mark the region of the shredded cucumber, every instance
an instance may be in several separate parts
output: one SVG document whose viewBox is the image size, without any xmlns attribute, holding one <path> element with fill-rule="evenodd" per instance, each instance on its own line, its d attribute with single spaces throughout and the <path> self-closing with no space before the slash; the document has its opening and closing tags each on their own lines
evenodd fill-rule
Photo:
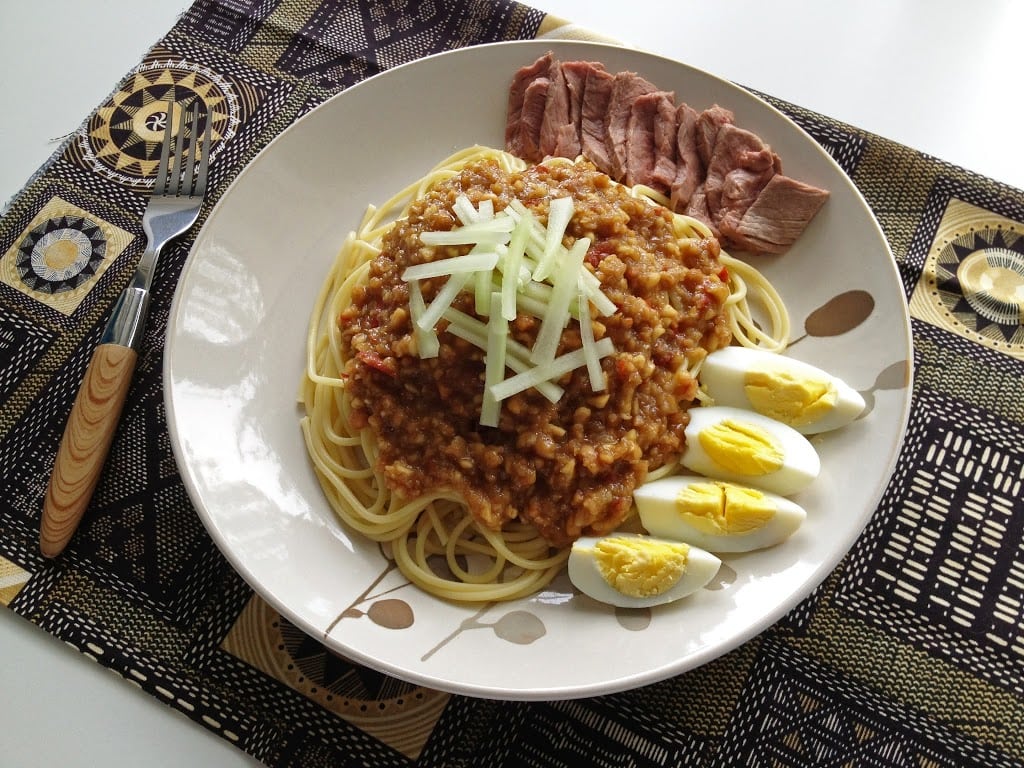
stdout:
<svg viewBox="0 0 1024 768">
<path fill-rule="evenodd" d="M 544 249 L 536 269 L 533 274 L 533 279 L 539 282 L 545 280 L 555 268 L 556 255 L 562 247 L 562 239 L 575 210 L 572 198 L 568 197 L 560 197 L 552 200 L 549 205 L 548 221 L 544 235 Z"/>
<path fill-rule="evenodd" d="M 610 338 L 594 339 L 593 316 L 611 316 L 618 309 L 602 289 L 599 278 L 583 264 L 592 241 L 580 237 L 567 248 L 562 244 L 576 208 L 571 197 L 556 198 L 550 201 L 546 227 L 520 200 L 512 200 L 504 210 L 495 213 L 493 201 L 486 198 L 476 207 L 465 194 L 457 196 L 452 211 L 461 225 L 449 231 L 421 233 L 421 243 L 430 246 L 471 245 L 468 254 L 408 266 L 401 278 L 409 284 L 409 302 L 418 354 L 425 358 L 438 356 L 439 344 L 435 325 L 443 318 L 448 322 L 447 331 L 483 350 L 485 362 L 484 389 L 480 425 L 498 426 L 502 401 L 531 387 L 556 404 L 565 392 L 554 380 L 578 368 L 585 367 L 594 392 L 607 388 L 600 360 L 616 351 Z M 508 325 L 524 313 L 541 321 L 532 349 L 511 338 Z M 574 318 L 579 322 L 582 348 L 557 356 L 563 331 Z M 428 306 L 424 301 L 419 281 L 447 276 L 447 280 Z M 475 317 L 451 307 L 453 301 L 464 289 L 472 294 Z M 506 379 L 506 368 L 515 374 Z"/>
<path fill-rule="evenodd" d="M 520 278 L 520 273 L 528 232 L 529 220 L 533 218 L 528 213 L 516 226 L 513 232 L 505 258 L 504 264 L 502 289 L 499 295 L 501 311 L 501 317 L 506 321 L 516 320 L 516 297 L 519 292 Z"/>
<path fill-rule="evenodd" d="M 450 276 L 448 280 L 421 316 L 417 324 L 420 329 L 424 330 L 433 328 L 444 312 L 451 304 L 468 280 L 470 273 L 455 273 Z"/>
<path fill-rule="evenodd" d="M 448 332 L 469 342 L 486 352 L 488 340 L 487 325 L 476 319 L 450 307 L 443 316 L 449 321 Z M 529 360 L 529 348 L 511 339 L 506 339 L 506 365 L 515 373 L 523 373 L 533 367 Z M 544 381 L 534 387 L 552 403 L 558 403 L 564 391 L 561 387 L 549 381 Z"/>
<path fill-rule="evenodd" d="M 500 401 L 532 387 L 536 387 L 539 382 L 549 382 L 586 364 L 585 352 L 582 348 L 557 357 L 550 361 L 533 367 L 521 373 L 507 379 L 491 387 L 493 397 Z M 614 353 L 614 345 L 610 338 L 605 337 L 596 342 L 594 348 L 595 353 L 602 358 Z"/>
<path fill-rule="evenodd" d="M 504 379 L 506 363 L 508 324 L 501 314 L 493 312 L 489 319 L 485 363 L 485 385 L 479 421 L 481 425 L 494 427 L 498 426 L 500 411 L 500 402 L 493 397 L 491 388 Z M 500 292 L 493 292 L 491 298 L 491 305 L 495 306 L 503 300 Z"/>
<path fill-rule="evenodd" d="M 582 288 L 577 296 L 577 300 L 582 346 L 585 358 L 585 362 L 592 390 L 597 392 L 606 390 L 606 380 L 600 364 L 600 357 L 594 335 L 588 300 L 586 295 Z"/>
<path fill-rule="evenodd" d="M 569 316 L 570 305 L 578 290 L 580 271 L 583 267 L 583 260 L 591 241 L 585 237 L 574 242 L 567 255 L 556 267 L 554 275 L 554 288 L 534 346 L 531 355 L 531 361 L 539 365 L 546 363 L 554 359 L 562 333 Z"/>
<path fill-rule="evenodd" d="M 402 273 L 402 279 L 407 282 L 462 273 L 476 272 L 493 269 L 497 264 L 500 255 L 495 251 L 481 250 L 460 256 L 421 263 L 409 267 Z"/>
<path fill-rule="evenodd" d="M 437 357 L 439 352 L 439 340 L 433 326 L 429 326 L 425 329 L 420 326 L 420 320 L 426 312 L 426 307 L 418 281 L 409 284 L 410 293 L 409 306 L 414 329 L 414 336 L 419 356 L 424 359 Z"/>
<path fill-rule="evenodd" d="M 516 224 L 510 217 L 502 216 L 496 216 L 489 220 L 479 220 L 462 227 L 444 231 L 425 232 L 421 233 L 421 241 L 427 245 L 456 245 L 475 244 L 487 242 L 508 242 L 509 234 Z"/>
</svg>

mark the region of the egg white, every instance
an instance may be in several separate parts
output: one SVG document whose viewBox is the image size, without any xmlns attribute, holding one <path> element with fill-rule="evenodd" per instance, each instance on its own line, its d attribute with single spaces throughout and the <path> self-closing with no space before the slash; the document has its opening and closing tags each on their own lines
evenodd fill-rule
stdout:
<svg viewBox="0 0 1024 768">
<path fill-rule="evenodd" d="M 680 462 L 690 470 L 710 477 L 752 486 L 783 496 L 795 494 L 809 486 L 820 473 L 820 459 L 815 449 L 805 436 L 787 425 L 752 411 L 728 406 L 702 406 L 689 410 L 690 420 L 685 432 L 686 446 Z M 737 422 L 746 422 L 770 434 L 781 448 L 784 462 L 779 469 L 766 474 L 748 474 L 732 471 L 718 463 L 701 444 L 699 437 L 701 431 L 726 420 Z"/>
<path fill-rule="evenodd" d="M 698 377 L 703 390 L 718 405 L 750 409 L 754 407 L 745 390 L 745 375 L 752 371 L 785 371 L 796 379 L 826 381 L 831 383 L 837 394 L 836 403 L 811 423 L 789 425 L 804 434 L 814 434 L 839 428 L 850 423 L 863 412 L 865 405 L 863 396 L 840 378 L 809 363 L 765 350 L 736 346 L 728 346 L 709 354 L 702 364 Z"/>
<path fill-rule="evenodd" d="M 677 501 L 678 495 L 691 485 L 715 482 L 709 478 L 695 475 L 676 475 L 646 483 L 634 490 L 634 498 L 642 526 L 652 535 L 686 542 L 715 554 L 745 552 L 775 546 L 790 537 L 802 524 L 807 517 L 804 508 L 787 498 L 763 490 L 764 501 L 774 506 L 774 514 L 759 528 L 744 533 L 710 532 L 694 526 L 684 514 Z"/>
<path fill-rule="evenodd" d="M 631 533 L 613 533 L 603 537 L 583 537 L 574 542 L 568 560 L 568 575 L 573 584 L 585 595 L 600 602 L 623 608 L 645 608 L 672 602 L 693 594 L 708 584 L 718 572 L 721 562 L 715 555 L 689 544 L 686 570 L 674 585 L 661 594 L 642 597 L 636 597 L 624 594 L 608 583 L 599 569 L 594 556 L 594 548 L 600 540 L 607 538 L 639 538 L 660 541 L 654 537 Z M 677 544 L 681 542 L 665 540 L 665 543 Z"/>
</svg>

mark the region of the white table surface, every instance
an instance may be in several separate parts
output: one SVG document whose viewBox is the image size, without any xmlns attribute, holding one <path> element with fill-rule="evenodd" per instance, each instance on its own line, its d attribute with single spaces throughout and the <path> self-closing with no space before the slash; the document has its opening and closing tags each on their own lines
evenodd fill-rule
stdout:
<svg viewBox="0 0 1024 768">
<path fill-rule="evenodd" d="M 1024 190 L 1024 152 L 1019 152 L 1019 132 L 1024 123 L 1024 101 L 1020 93 L 1020 36 L 1024 29 L 1024 4 L 1018 0 L 870 0 L 835 2 L 816 0 L 632 0 L 615 3 L 591 0 L 538 0 L 532 4 L 621 41 L 707 69 L 723 77 L 900 142 L 963 167 Z M 8 611 L 0 609 L 0 764 L 12 768 L 31 766 L 252 766 L 250 757 Z M 0 0 L 0 101 L 4 106 L 0 129 L 0 201 L 7 200 L 106 96 L 189 4 L 183 0 Z"/>
</svg>

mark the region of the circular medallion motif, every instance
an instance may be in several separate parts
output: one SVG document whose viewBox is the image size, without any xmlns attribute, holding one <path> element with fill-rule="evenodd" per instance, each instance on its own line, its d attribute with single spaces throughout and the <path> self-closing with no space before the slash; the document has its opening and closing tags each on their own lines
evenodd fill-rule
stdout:
<svg viewBox="0 0 1024 768">
<path fill-rule="evenodd" d="M 998 348 L 1024 346 L 1024 235 L 999 228 L 974 230 L 949 240 L 936 255 L 930 293 L 948 317 L 961 326 L 963 331 Z"/>
<path fill-rule="evenodd" d="M 29 231 L 20 244 L 15 261 L 16 268 L 22 282 L 30 289 L 51 294 L 73 290 L 92 278 L 103 261 L 106 253 L 106 238 L 98 225 L 89 219 L 78 216 L 64 216 L 46 220 Z"/>
<path fill-rule="evenodd" d="M 984 248 L 968 254 L 961 262 L 955 274 L 966 299 L 977 314 L 1000 326 L 1010 327 L 1021 324 L 1024 313 L 1024 256 L 1005 248 Z"/>
<path fill-rule="evenodd" d="M 231 138 L 240 119 L 238 101 L 230 84 L 215 72 L 199 65 L 182 61 L 161 61 L 141 65 L 104 106 L 99 109 L 79 134 L 78 141 L 85 160 L 94 170 L 122 183 L 134 186 L 151 186 L 156 173 L 166 124 L 168 100 L 184 105 L 198 98 L 211 125 L 212 148 L 210 157 L 215 157 L 220 145 Z"/>
<path fill-rule="evenodd" d="M 333 653 L 282 617 L 273 625 L 280 633 L 281 645 L 279 649 L 287 654 L 291 661 L 287 669 L 293 686 L 305 690 L 308 695 L 331 703 L 334 708 L 344 712 L 381 714 L 388 710 L 400 709 L 418 702 L 424 695 L 423 689 L 353 663 Z"/>
</svg>

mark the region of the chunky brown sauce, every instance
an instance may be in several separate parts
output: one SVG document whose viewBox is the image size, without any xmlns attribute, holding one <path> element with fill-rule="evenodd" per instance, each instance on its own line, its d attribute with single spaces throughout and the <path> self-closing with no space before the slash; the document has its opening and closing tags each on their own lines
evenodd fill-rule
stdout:
<svg viewBox="0 0 1024 768">
<path fill-rule="evenodd" d="M 584 534 L 603 534 L 615 528 L 629 511 L 632 491 L 650 471 L 677 457 L 684 447 L 684 430 L 697 385 L 685 365 L 728 343 L 730 336 L 723 307 L 728 295 L 717 240 L 678 240 L 669 211 L 636 198 L 590 165 L 538 165 L 510 175 L 490 161 L 475 162 L 413 205 L 409 217 L 396 223 L 385 237 L 383 251 L 372 263 L 367 282 L 339 318 L 348 362 L 345 369 L 356 429 L 368 425 L 379 441 L 379 467 L 394 493 L 412 499 L 438 489 L 456 490 L 478 520 L 495 529 L 514 519 L 532 523 L 553 545 L 564 546 Z M 476 203 L 489 197 L 498 211 L 517 197 L 544 222 L 550 198 L 572 194 L 577 208 L 564 242 L 587 236 L 594 239 L 586 261 L 620 311 L 594 321 L 595 338 L 611 337 L 617 352 L 602 361 L 608 389 L 593 393 L 584 367 L 560 379 L 566 394 L 554 405 L 533 389 L 504 400 L 498 428 L 478 425 L 483 392 L 484 354 L 469 343 L 444 332 L 444 320 L 438 326 L 441 353 L 434 359 L 418 358 L 408 308 L 409 291 L 400 276 L 409 265 L 463 253 L 468 247 L 428 247 L 419 242 L 422 231 L 450 230 L 457 224 L 451 207 L 460 192 Z M 510 337 L 532 347 L 540 322 L 522 314 L 511 324 Z M 559 354 L 581 347 L 579 325 L 573 320 L 562 336 Z M 423 283 L 424 298 L 429 302 L 446 280 L 439 278 Z M 454 306 L 472 315 L 472 296 L 462 295 Z"/>
</svg>

